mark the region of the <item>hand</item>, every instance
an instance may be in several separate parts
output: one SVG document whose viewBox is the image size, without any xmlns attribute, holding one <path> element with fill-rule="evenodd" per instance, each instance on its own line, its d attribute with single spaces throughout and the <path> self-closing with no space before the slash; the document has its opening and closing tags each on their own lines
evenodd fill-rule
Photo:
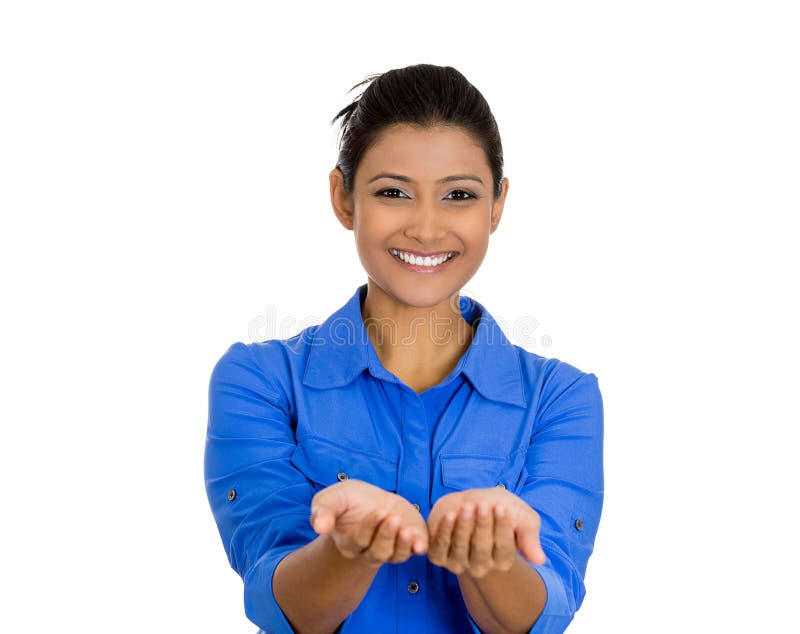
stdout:
<svg viewBox="0 0 800 634">
<path fill-rule="evenodd" d="M 509 571 L 517 558 L 517 550 L 532 564 L 542 564 L 547 560 L 539 542 L 540 519 L 538 514 L 519 497 L 503 489 L 495 488 L 469 490 L 446 495 L 439 499 L 429 515 L 428 522 L 430 541 L 428 556 L 432 563 L 445 568 L 456 574 L 465 573 L 479 579 L 492 570 Z"/>
<path fill-rule="evenodd" d="M 330 534 L 340 553 L 347 559 L 361 559 L 378 568 L 384 563 L 403 563 L 413 554 L 424 554 L 428 547 L 428 528 L 420 513 L 404 498 L 363 481 L 350 479 L 330 486 L 315 494 L 311 504 L 311 525 L 319 535 Z"/>
</svg>

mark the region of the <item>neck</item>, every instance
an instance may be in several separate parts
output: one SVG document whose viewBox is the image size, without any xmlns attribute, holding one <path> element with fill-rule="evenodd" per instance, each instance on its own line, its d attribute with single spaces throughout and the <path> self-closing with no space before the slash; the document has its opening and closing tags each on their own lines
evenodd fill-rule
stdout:
<svg viewBox="0 0 800 634">
<path fill-rule="evenodd" d="M 430 377 L 445 376 L 453 368 L 471 343 L 474 332 L 472 326 L 461 316 L 459 292 L 429 306 L 415 306 L 404 303 L 387 294 L 376 284 L 370 280 L 361 310 L 365 327 L 378 356 L 386 369 L 398 375 L 409 374 Z"/>
</svg>

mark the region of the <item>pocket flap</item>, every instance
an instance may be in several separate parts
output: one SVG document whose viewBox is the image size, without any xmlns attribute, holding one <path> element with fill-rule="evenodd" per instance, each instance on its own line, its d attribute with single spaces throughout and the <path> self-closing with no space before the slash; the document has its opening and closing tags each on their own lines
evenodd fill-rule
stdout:
<svg viewBox="0 0 800 634">
<path fill-rule="evenodd" d="M 328 440 L 312 436 L 306 436 L 298 440 L 297 448 L 291 456 L 291 462 L 311 480 L 325 487 L 346 479 L 357 479 L 367 482 L 387 491 L 397 492 L 398 463 L 381 456 L 370 454 L 348 447 L 340 446 Z"/>
<path fill-rule="evenodd" d="M 509 484 L 500 477 L 508 458 L 502 457 L 463 455 L 450 454 L 440 456 L 442 479 L 443 485 L 449 488 L 461 490 L 490 487 L 502 484 L 508 488 Z"/>
</svg>

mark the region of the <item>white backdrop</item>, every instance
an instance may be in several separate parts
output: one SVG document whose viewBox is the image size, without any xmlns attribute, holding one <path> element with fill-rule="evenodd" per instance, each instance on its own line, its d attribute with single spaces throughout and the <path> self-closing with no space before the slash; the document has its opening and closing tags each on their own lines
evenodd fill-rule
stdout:
<svg viewBox="0 0 800 634">
<path fill-rule="evenodd" d="M 334 312 L 366 280 L 350 233 L 338 224 L 330 207 L 327 176 L 336 159 L 334 114 L 355 96 L 348 89 L 369 74 L 421 62 L 455 66 L 486 96 L 500 125 L 510 186 L 505 212 L 480 272 L 463 289 L 509 325 L 533 317 L 538 325 L 523 343 L 536 353 L 562 359 L 598 376 L 605 404 L 606 499 L 600 528 L 586 577 L 587 595 L 569 633 L 796 632 L 797 461 L 797 234 L 800 125 L 798 18 L 790 2 L 568 2 L 543 5 L 505 2 L 303 3 L 294 8 L 265 3 L 161 2 L 5 2 L 0 10 L 0 263 L 2 267 L 2 531 L 3 631 L 255 633 L 243 613 L 240 579 L 229 566 L 205 496 L 202 467 L 209 372 L 231 342 L 290 335 Z"/>
</svg>

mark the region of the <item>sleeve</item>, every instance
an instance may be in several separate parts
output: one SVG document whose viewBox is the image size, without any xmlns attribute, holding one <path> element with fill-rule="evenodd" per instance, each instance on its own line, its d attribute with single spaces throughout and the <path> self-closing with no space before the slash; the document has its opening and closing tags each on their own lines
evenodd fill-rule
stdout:
<svg viewBox="0 0 800 634">
<path fill-rule="evenodd" d="M 293 629 L 275 599 L 272 588 L 273 573 L 283 557 L 317 537 L 309 522 L 311 500 L 315 492 L 313 485 L 290 461 L 296 445 L 289 403 L 277 383 L 262 372 L 251 349 L 243 343 L 234 343 L 215 365 L 210 378 L 208 421 L 204 460 L 205 486 L 211 509 L 231 566 L 243 579 L 245 613 L 252 622 L 270 633 L 293 633 Z"/>
<path fill-rule="evenodd" d="M 603 405 L 597 377 L 593 374 L 582 373 L 577 379 L 568 381 L 566 389 L 555 390 L 545 401 L 535 423 L 530 445 L 526 457 L 527 476 L 519 496 L 538 512 L 541 520 L 540 542 L 547 558 L 544 565 L 532 565 L 544 582 L 547 592 L 546 605 L 528 634 L 561 634 L 571 622 L 585 595 L 584 578 L 589 558 L 592 552 L 601 514 L 604 489 L 603 466 Z"/>
</svg>

